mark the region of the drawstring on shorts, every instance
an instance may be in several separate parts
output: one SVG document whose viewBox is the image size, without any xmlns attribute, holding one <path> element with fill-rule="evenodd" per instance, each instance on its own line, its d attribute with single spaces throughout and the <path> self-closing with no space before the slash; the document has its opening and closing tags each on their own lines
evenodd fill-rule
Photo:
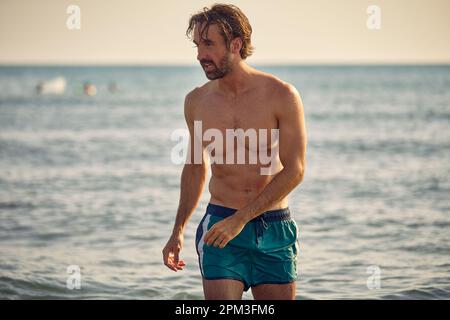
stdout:
<svg viewBox="0 0 450 320">
<path fill-rule="evenodd" d="M 260 216 L 255 219 L 255 227 L 256 239 L 256 243 L 259 244 L 259 240 L 261 236 L 262 237 L 264 233 L 268 228 L 268 224 L 267 223 L 262 216 Z"/>
</svg>

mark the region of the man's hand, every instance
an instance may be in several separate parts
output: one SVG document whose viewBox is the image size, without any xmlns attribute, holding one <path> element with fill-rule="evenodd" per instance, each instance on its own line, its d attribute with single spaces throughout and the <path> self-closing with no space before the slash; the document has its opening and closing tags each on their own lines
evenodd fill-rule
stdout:
<svg viewBox="0 0 450 320">
<path fill-rule="evenodd" d="M 209 231 L 205 234 L 204 242 L 208 245 L 213 245 L 222 249 L 234 238 L 241 232 L 245 225 L 245 223 L 243 219 L 239 217 L 235 214 L 224 219 L 214 224 Z"/>
<path fill-rule="evenodd" d="M 165 265 L 169 268 L 176 272 L 179 270 L 183 270 L 185 264 L 183 260 L 179 260 L 179 254 L 183 246 L 183 242 L 184 238 L 182 234 L 178 235 L 172 235 L 168 241 L 162 252 L 163 254 L 163 260 Z"/>
</svg>

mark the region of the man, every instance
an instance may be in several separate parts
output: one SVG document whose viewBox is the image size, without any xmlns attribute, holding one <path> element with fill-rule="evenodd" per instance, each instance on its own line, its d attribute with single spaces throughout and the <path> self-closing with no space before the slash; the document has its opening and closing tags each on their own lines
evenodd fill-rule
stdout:
<svg viewBox="0 0 450 320">
<path fill-rule="evenodd" d="M 277 152 L 270 174 L 261 174 L 262 163 L 217 161 L 218 157 L 234 160 L 235 148 L 229 149 L 230 141 L 215 140 L 221 146 L 209 154 L 217 159 L 211 163 L 211 179 L 209 183 L 210 199 L 207 210 L 197 229 L 196 245 L 203 282 L 205 299 L 241 299 L 244 290 L 251 288 L 254 299 L 295 299 L 297 274 L 298 234 L 297 225 L 290 215 L 287 196 L 303 179 L 304 175 L 307 142 L 303 108 L 300 96 L 295 88 L 272 75 L 257 70 L 246 64 L 245 59 L 252 54 L 251 34 L 252 30 L 247 18 L 236 6 L 219 4 L 192 16 L 190 20 L 187 35 L 192 37 L 198 51 L 197 58 L 210 81 L 186 95 L 184 110 L 190 136 L 188 158 L 182 172 L 180 202 L 172 234 L 163 251 L 164 264 L 174 271 L 182 270 L 185 264 L 179 257 L 183 244 L 184 229 L 198 202 L 204 187 L 207 170 L 204 154 L 208 152 L 208 143 L 201 137 L 210 129 L 227 137 L 230 129 L 245 131 L 277 130 L 278 136 L 260 142 L 258 148 L 246 141 L 239 146 L 250 152 L 260 152 L 265 147 L 269 153 Z M 195 158 L 194 146 L 198 142 L 201 146 L 200 162 Z M 201 123 L 200 138 L 194 127 Z M 223 152 L 222 144 L 227 146 Z"/>
</svg>

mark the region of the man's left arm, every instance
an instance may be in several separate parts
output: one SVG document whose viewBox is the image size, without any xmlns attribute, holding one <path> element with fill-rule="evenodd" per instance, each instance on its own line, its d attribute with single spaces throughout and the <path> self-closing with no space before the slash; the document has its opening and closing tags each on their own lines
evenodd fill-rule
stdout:
<svg viewBox="0 0 450 320">
<path fill-rule="evenodd" d="M 282 99 L 284 102 L 278 109 L 277 117 L 279 122 L 279 155 L 283 168 L 265 188 L 254 201 L 250 202 L 246 207 L 238 211 L 236 215 L 240 216 L 247 222 L 265 212 L 288 195 L 303 179 L 305 170 L 307 140 L 303 106 L 301 98 L 297 90 L 292 85 L 288 85 Z"/>
<path fill-rule="evenodd" d="M 245 207 L 240 209 L 233 215 L 215 224 L 208 232 L 205 236 L 205 243 L 223 248 L 230 241 L 240 233 L 246 223 L 266 211 L 284 198 L 303 180 L 305 169 L 307 139 L 303 105 L 299 92 L 291 85 L 287 85 L 283 88 L 283 92 L 280 103 L 282 103 L 278 109 L 277 116 L 279 123 L 279 154 L 283 169 L 275 175 L 272 180 L 257 197 Z"/>
</svg>

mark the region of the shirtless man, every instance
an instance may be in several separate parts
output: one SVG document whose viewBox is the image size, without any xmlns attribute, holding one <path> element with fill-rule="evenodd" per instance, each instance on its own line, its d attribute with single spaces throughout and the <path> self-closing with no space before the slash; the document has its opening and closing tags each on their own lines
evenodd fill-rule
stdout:
<svg viewBox="0 0 450 320">
<path fill-rule="evenodd" d="M 187 34 L 193 34 L 193 41 L 198 51 L 197 58 L 210 81 L 186 95 L 184 111 L 190 135 L 190 151 L 182 172 L 180 200 L 173 232 L 163 251 L 164 264 L 174 271 L 182 270 L 185 264 L 179 257 L 183 244 L 185 227 L 197 205 L 203 190 L 207 173 L 207 142 L 194 134 L 194 122 L 201 121 L 202 133 L 209 129 L 216 128 L 226 137 L 226 129 L 279 130 L 279 144 L 274 171 L 269 175 L 261 174 L 262 163 L 211 163 L 211 178 L 209 183 L 210 199 L 206 212 L 197 228 L 196 245 L 203 282 L 205 299 L 241 299 L 244 290 L 251 288 L 254 299 L 295 299 L 296 292 L 298 241 L 297 225 L 290 215 L 287 196 L 303 179 L 304 175 L 307 142 L 303 108 L 300 96 L 294 86 L 282 81 L 274 76 L 254 69 L 244 61 L 252 53 L 251 36 L 251 27 L 246 17 L 237 7 L 230 5 L 215 5 L 191 17 Z M 198 138 L 202 146 L 200 163 L 194 161 L 193 145 Z M 261 145 L 273 153 L 275 143 L 269 138 Z M 227 155 L 228 149 L 222 153 L 216 150 L 215 157 Z M 245 150 L 252 151 L 249 142 L 245 140 Z"/>
</svg>

